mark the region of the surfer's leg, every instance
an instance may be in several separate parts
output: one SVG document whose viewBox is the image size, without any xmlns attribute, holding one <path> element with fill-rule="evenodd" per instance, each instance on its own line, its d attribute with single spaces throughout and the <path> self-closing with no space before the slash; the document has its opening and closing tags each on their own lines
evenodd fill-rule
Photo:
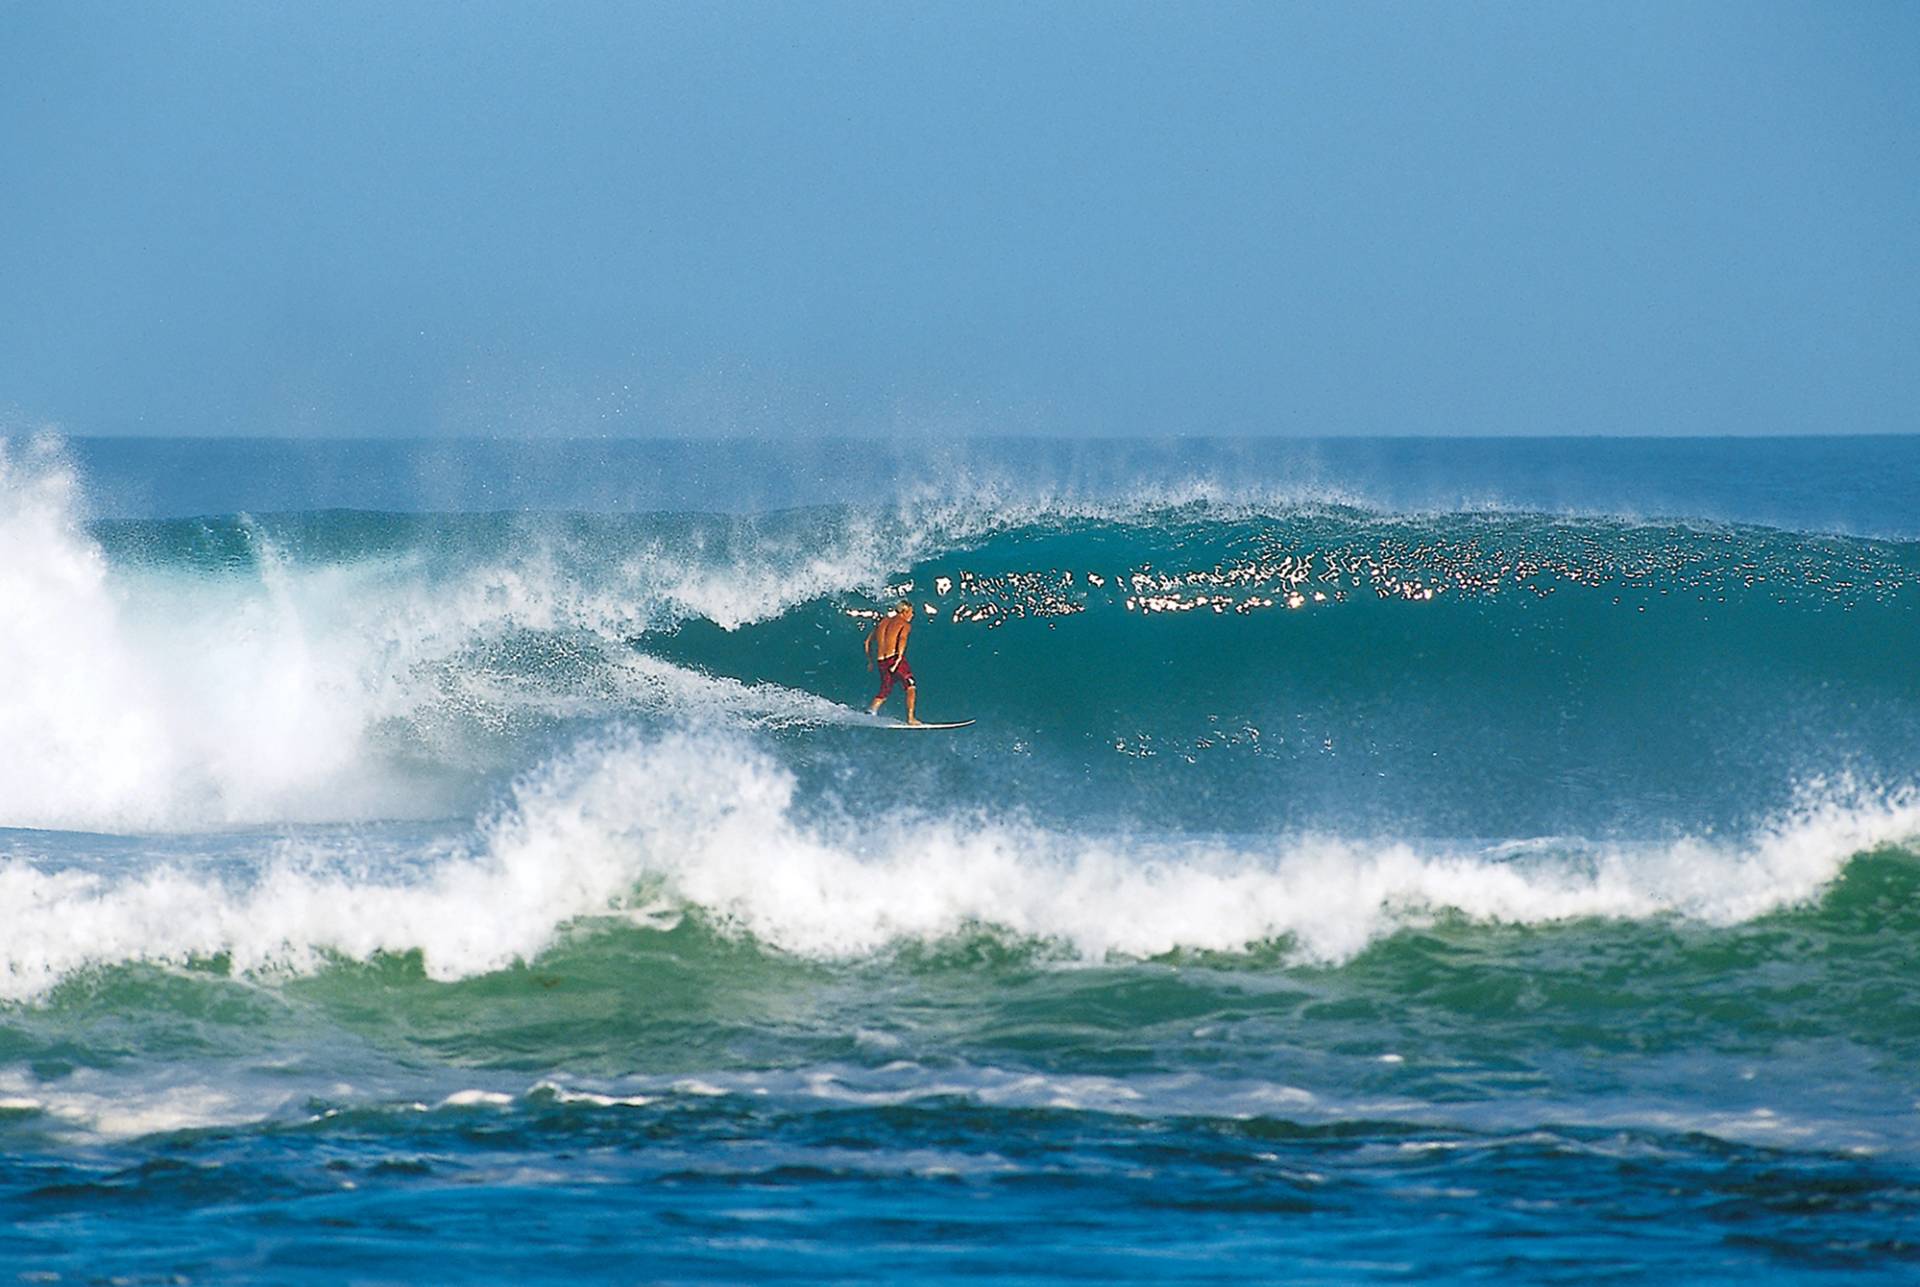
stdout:
<svg viewBox="0 0 1920 1287">
<path fill-rule="evenodd" d="M 919 722 L 915 715 L 916 693 L 916 685 L 912 679 L 908 678 L 904 683 L 907 723 L 911 725 Z"/>
</svg>

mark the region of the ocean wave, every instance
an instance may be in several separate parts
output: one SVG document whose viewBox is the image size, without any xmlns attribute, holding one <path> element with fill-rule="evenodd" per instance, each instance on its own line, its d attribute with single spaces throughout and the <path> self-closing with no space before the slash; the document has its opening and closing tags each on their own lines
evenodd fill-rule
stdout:
<svg viewBox="0 0 1920 1287">
<path fill-rule="evenodd" d="M 33 1001 L 79 970 L 125 964 L 222 960 L 238 974 L 311 973 L 337 960 L 417 953 L 428 977 L 448 982 L 536 960 L 565 935 L 604 923 L 662 925 L 689 913 L 773 951 L 814 959 L 848 959 L 985 931 L 1050 945 L 1069 959 L 1149 958 L 1182 951 L 1233 953 L 1277 945 L 1295 962 L 1340 963 L 1399 930 L 1451 915 L 1494 924 L 1675 917 L 1725 926 L 1815 900 L 1854 856 L 1920 836 L 1920 793 L 1814 785 L 1796 806 L 1739 839 L 1697 837 L 1637 846 L 1561 840 L 1474 848 L 1303 835 L 1209 843 L 1088 835 L 951 813 L 859 821 L 802 808 L 793 774 L 752 743 L 710 735 L 624 735 L 582 744 L 520 780 L 511 803 L 482 821 L 472 839 L 427 848 L 398 868 L 346 851 L 323 856 L 283 845 L 244 877 L 170 863 L 114 872 L 51 870 L 24 852 L 0 862 L 0 996 Z"/>
<path fill-rule="evenodd" d="M 1315 488 L 1230 491 L 1206 482 L 1141 484 L 1121 500 L 975 486 L 938 500 L 757 515 L 389 515 L 331 512 L 154 523 L 87 524 L 83 485 L 57 441 L 0 445 L 0 585 L 14 609 L 0 625 L 0 663 L 18 683 L 0 714 L 0 825 L 129 832 L 457 814 L 494 778 L 545 754 L 568 722 L 640 718 L 770 727 L 840 723 L 863 697 L 858 614 L 882 596 L 908 593 L 928 611 L 915 645 L 989 722 L 1021 730 L 1035 690 L 1058 697 L 1055 742 L 1078 754 L 1088 733 L 1129 756 L 1271 749 L 1310 694 L 1323 709 L 1289 734 L 1302 745 L 1337 747 L 1341 726 L 1378 744 L 1395 733 L 1361 720 L 1383 706 L 1405 712 L 1452 683 L 1451 707 L 1538 741 L 1543 712 L 1589 704 L 1627 721 L 1716 694 L 1728 739 L 1742 740 L 1778 707 L 1852 751 L 1849 712 L 1904 702 L 1920 546 L 1740 529 L 1498 515 L 1383 515 Z M 1264 634 L 1171 634 L 1203 619 Z M 1857 721 L 1875 737 L 1910 724 L 1896 716 Z M 1267 623 L 1296 615 L 1319 633 L 1283 633 Z M 1604 663 L 1653 649 L 1658 669 Z M 1906 751 L 1875 744 L 1881 767 Z"/>
</svg>

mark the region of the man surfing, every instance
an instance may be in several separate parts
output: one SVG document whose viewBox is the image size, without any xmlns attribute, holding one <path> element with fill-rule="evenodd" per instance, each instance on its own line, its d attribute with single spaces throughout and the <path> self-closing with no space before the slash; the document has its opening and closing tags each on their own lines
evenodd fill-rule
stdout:
<svg viewBox="0 0 1920 1287">
<path fill-rule="evenodd" d="M 914 678 L 906 662 L 906 648 L 915 610 L 909 601 L 901 600 L 890 614 L 880 618 L 864 642 L 870 667 L 877 666 L 881 675 L 881 688 L 869 707 L 869 714 L 876 714 L 898 681 L 904 686 L 907 725 L 917 727 L 921 723 L 915 716 L 916 690 Z"/>
</svg>

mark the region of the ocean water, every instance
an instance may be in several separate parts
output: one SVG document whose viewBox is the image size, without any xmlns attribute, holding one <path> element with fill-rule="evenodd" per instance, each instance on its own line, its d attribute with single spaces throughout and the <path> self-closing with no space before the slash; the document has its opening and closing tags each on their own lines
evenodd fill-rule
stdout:
<svg viewBox="0 0 1920 1287">
<path fill-rule="evenodd" d="M 1368 1281 L 1914 1281 L 1920 1246 L 1920 439 L 749 443 L 157 442 L 12 438 L 0 456 L 0 1279 L 37 1282 Z M 864 614 L 904 594 L 923 609 L 910 646 L 924 718 L 978 720 L 962 732 L 903 735 L 865 717 Z"/>
</svg>

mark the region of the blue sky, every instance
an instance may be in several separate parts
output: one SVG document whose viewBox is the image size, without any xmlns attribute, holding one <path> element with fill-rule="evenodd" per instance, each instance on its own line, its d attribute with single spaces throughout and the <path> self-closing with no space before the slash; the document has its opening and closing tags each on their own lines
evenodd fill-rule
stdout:
<svg viewBox="0 0 1920 1287">
<path fill-rule="evenodd" d="M 424 435 L 1122 433 L 1334 434 L 1797 433 L 1920 431 L 1920 4 L 1410 4 L 876 4 L 116 3 L 0 1 L 0 427 L 56 424 L 70 433 Z"/>
</svg>

